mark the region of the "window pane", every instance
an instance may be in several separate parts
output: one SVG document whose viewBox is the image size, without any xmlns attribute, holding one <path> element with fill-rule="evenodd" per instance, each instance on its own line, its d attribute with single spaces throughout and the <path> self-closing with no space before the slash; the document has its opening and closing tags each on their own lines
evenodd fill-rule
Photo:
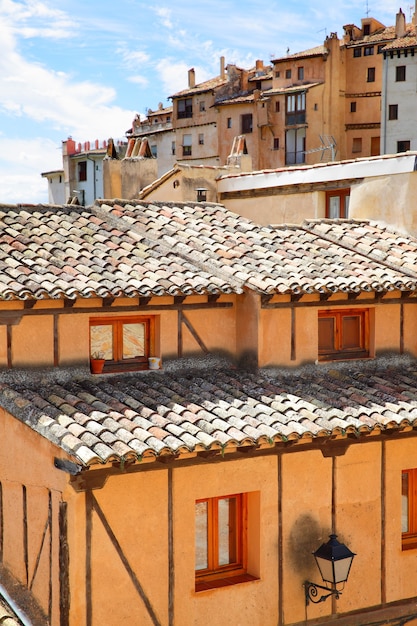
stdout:
<svg viewBox="0 0 417 626">
<path fill-rule="evenodd" d="M 341 217 L 340 208 L 341 200 L 340 196 L 333 196 L 329 198 L 329 219 L 333 219 Z"/>
<path fill-rule="evenodd" d="M 237 562 L 236 543 L 236 515 L 237 503 L 236 498 L 227 498 L 218 500 L 218 558 L 219 566 L 223 566 Z"/>
<path fill-rule="evenodd" d="M 342 323 L 342 349 L 350 349 L 363 347 L 361 345 L 361 326 L 360 322 L 361 320 L 360 316 L 343 316 Z"/>
<path fill-rule="evenodd" d="M 335 319 L 331 317 L 326 318 L 322 318 L 318 320 L 318 335 L 319 351 L 334 351 L 335 349 L 334 341 Z"/>
<path fill-rule="evenodd" d="M 208 502 L 197 502 L 195 506 L 195 570 L 198 571 L 208 569 Z"/>
<path fill-rule="evenodd" d="M 145 356 L 145 324 L 141 323 L 133 323 L 131 324 L 123 324 L 123 359 L 135 358 Z"/>
<path fill-rule="evenodd" d="M 113 326 L 109 324 L 110 325 L 103 325 L 91 326 L 90 330 L 91 354 L 99 352 L 103 353 L 105 360 L 113 360 Z"/>
<path fill-rule="evenodd" d="M 409 477 L 407 472 L 403 472 L 402 475 L 402 532 L 404 533 L 409 532 L 409 509 L 408 488 L 408 482 Z"/>
</svg>

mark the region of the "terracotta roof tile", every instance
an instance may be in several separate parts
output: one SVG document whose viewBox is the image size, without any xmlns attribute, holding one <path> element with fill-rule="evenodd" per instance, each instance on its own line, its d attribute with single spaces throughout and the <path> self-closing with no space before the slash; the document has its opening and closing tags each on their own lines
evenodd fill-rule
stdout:
<svg viewBox="0 0 417 626">
<path fill-rule="evenodd" d="M 15 226 L 0 229 L 0 300 L 29 299 L 135 296 L 241 293 L 247 288 L 263 293 L 325 293 L 416 289 L 417 276 L 414 260 L 417 249 L 417 241 L 411 237 L 394 233 L 371 222 L 347 220 L 330 220 L 308 221 L 300 226 L 261 227 L 214 204 L 138 203 L 134 201 L 101 201 L 92 207 L 0 207 L 0 222 L 7 220 Z"/>
<path fill-rule="evenodd" d="M 268 445 L 284 441 L 349 433 L 359 435 L 374 431 L 397 430 L 417 426 L 417 362 L 403 357 L 394 359 L 305 367 L 290 372 L 271 370 L 249 372 L 230 369 L 190 369 L 95 377 L 86 373 L 52 372 L 22 376 L 2 373 L 0 379 L 0 405 L 41 435 L 60 447 L 82 465 L 140 459 L 143 455 L 179 454 L 209 449 L 217 450 L 246 446 Z M 132 409 L 132 399 L 141 397 L 141 404 Z M 74 404 L 83 410 L 74 413 Z M 37 406 L 31 403 L 36 398 Z"/>
</svg>

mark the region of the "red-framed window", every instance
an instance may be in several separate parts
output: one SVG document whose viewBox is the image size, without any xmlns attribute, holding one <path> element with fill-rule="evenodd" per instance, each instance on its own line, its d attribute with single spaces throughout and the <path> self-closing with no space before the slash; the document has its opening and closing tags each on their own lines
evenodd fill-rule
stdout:
<svg viewBox="0 0 417 626">
<path fill-rule="evenodd" d="M 100 353 L 105 360 L 104 372 L 147 369 L 148 365 L 148 358 L 155 355 L 155 319 L 151 316 L 126 316 L 122 317 L 109 317 L 91 318 L 90 323 L 90 355 Z"/>
<path fill-rule="evenodd" d="M 402 550 L 417 548 L 417 469 L 408 469 L 402 471 Z"/>
<path fill-rule="evenodd" d="M 326 192 L 326 218 L 334 219 L 341 218 L 347 218 L 348 216 L 350 196 L 350 188 L 343 188 L 345 189 L 332 190 Z"/>
<path fill-rule="evenodd" d="M 195 561 L 196 591 L 204 590 L 211 587 L 241 582 L 247 571 L 247 494 L 234 494 L 225 496 L 203 499 L 196 501 L 195 508 Z"/>
<path fill-rule="evenodd" d="M 318 357 L 319 361 L 333 360 L 340 360 L 369 357 L 369 309 L 349 309 L 347 310 L 340 310 L 320 311 L 318 319 Z"/>
</svg>

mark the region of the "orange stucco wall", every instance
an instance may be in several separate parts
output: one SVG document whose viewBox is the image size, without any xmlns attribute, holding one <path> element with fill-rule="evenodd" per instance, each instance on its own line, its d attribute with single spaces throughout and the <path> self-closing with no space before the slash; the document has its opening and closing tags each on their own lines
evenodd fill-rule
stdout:
<svg viewBox="0 0 417 626">
<path fill-rule="evenodd" d="M 52 624 L 59 625 L 59 540 L 58 513 L 59 505 L 66 487 L 67 477 L 64 473 L 55 469 L 53 463 L 54 456 L 65 457 L 63 452 L 2 410 L 0 414 L 0 469 L 3 563 L 22 585 L 30 586 L 46 616 L 51 605 Z M 25 547 L 25 525 L 27 529 L 27 544 Z M 50 584 L 52 584 L 52 598 L 49 597 Z M 51 513 L 51 525 L 48 521 Z"/>
<path fill-rule="evenodd" d="M 350 578 L 339 600 L 307 606 L 307 619 L 330 619 L 333 613 L 342 614 L 417 596 L 416 551 L 401 552 L 401 470 L 415 463 L 415 440 L 383 443 L 375 441 L 350 446 L 344 455 L 326 458 L 317 450 L 295 452 L 279 457 L 275 455 L 172 469 L 170 477 L 167 469 L 110 478 L 102 489 L 94 492 L 104 517 L 126 558 L 154 613 L 164 626 L 168 624 L 169 614 L 168 597 L 172 597 L 171 618 L 183 626 L 206 626 L 208 614 L 212 626 L 223 626 L 226 615 L 229 624 L 265 626 L 304 623 L 306 615 L 303 587 L 304 580 L 318 581 L 319 575 L 311 553 L 328 538 L 334 526 L 340 541 L 345 542 L 356 554 Z M 249 516 L 248 539 L 250 549 L 248 569 L 259 580 L 200 592 L 194 591 L 194 506 L 197 499 L 242 492 L 249 493 Z M 103 623 L 110 610 L 121 619 L 142 626 L 152 625 L 152 620 L 108 534 L 102 521 L 94 511 L 92 518 L 92 585 L 91 589 L 93 625 Z M 74 589 L 72 626 L 82 621 L 85 586 Z M 71 578 L 74 585 L 81 585 L 84 573 L 84 555 L 75 560 Z M 72 538 L 80 549 L 85 549 L 84 534 L 79 528 Z M 170 588 L 169 579 L 170 566 L 174 569 Z M 83 500 L 85 496 L 79 493 L 73 500 Z M 81 514 L 77 521 L 82 524 Z"/>
<path fill-rule="evenodd" d="M 152 626 L 151 610 L 162 626 L 168 626 L 170 619 L 182 626 L 206 626 L 208 614 L 212 626 L 224 626 L 226 615 L 229 624 L 264 626 L 289 625 L 315 619 L 331 620 L 332 613 L 343 614 L 417 596 L 417 550 L 401 550 L 401 470 L 416 466 L 415 438 L 353 443 L 344 454 L 327 458 L 318 450 L 297 450 L 279 455 L 266 445 L 266 455 L 228 460 L 228 456 L 189 466 L 164 465 L 146 461 L 139 472 L 114 475 L 90 495 L 72 489 L 67 474 L 54 468 L 53 456 L 65 456 L 53 445 L 2 411 L 0 417 L 0 469 L 3 513 L 4 563 L 23 584 L 33 581 L 32 590 L 47 613 L 49 581 L 53 582 L 52 626 L 59 626 L 58 502 L 67 502 L 70 560 L 70 626 L 86 623 L 89 613 L 92 626 L 107 623 L 109 615 L 135 626 Z M 194 590 L 194 506 L 197 499 L 236 493 L 249 493 L 248 534 L 248 569 L 258 580 L 200 592 Z M 339 600 L 305 607 L 303 585 L 305 580 L 319 581 L 312 553 L 328 536 L 334 527 L 338 535 L 356 554 L 350 577 Z M 49 497 L 52 504 L 52 574 L 49 570 L 49 531 L 35 576 L 36 564 L 48 514 Z M 24 496 L 28 534 L 28 567 L 26 571 L 24 536 Z M 105 471 L 99 467 L 92 467 L 87 474 Z"/>
<path fill-rule="evenodd" d="M 333 301 L 346 301 L 346 308 L 362 306 L 370 309 L 371 331 L 371 356 L 377 356 L 389 351 L 417 354 L 417 318 L 412 304 L 389 303 L 390 299 L 399 298 L 401 294 L 393 292 L 384 296 L 384 304 L 361 304 L 370 297 L 365 294 L 358 297 L 353 306 L 344 295 L 335 295 L 319 306 L 296 306 L 291 314 L 289 296 L 274 296 L 270 303 L 284 304 L 285 308 L 262 308 L 260 296 L 250 292 L 236 297 L 226 296 L 217 301 L 232 304 L 227 308 L 206 308 L 207 299 L 203 296 L 186 299 L 185 304 L 195 304 L 197 309 L 183 309 L 183 322 L 179 329 L 180 319 L 178 310 L 172 308 L 173 298 L 156 299 L 152 301 L 169 307 L 160 309 L 129 311 L 128 315 L 154 315 L 156 320 L 156 355 L 166 359 L 177 358 L 182 343 L 182 356 L 200 355 L 204 353 L 203 345 L 208 351 L 264 366 L 293 366 L 317 360 L 317 319 L 318 309 L 331 309 Z M 101 300 L 78 302 L 69 313 L 62 314 L 62 306 L 43 302 L 33 308 L 30 315 L 23 315 L 19 322 L 11 326 L 11 346 L 10 355 L 12 367 L 33 366 L 53 366 L 55 350 L 59 366 L 87 364 L 89 360 L 89 319 L 100 315 Z M 0 326 L 0 366 L 8 367 L 8 349 L 6 326 Z M 316 296 L 303 297 L 303 302 L 309 304 L 318 303 Z M 122 313 L 109 311 L 103 312 L 102 316 L 117 316 Z M 113 306 L 131 305 L 131 301 L 124 299 Z M 97 307 L 97 311 L 83 311 L 88 307 Z M 32 314 L 38 310 L 46 314 Z"/>
</svg>

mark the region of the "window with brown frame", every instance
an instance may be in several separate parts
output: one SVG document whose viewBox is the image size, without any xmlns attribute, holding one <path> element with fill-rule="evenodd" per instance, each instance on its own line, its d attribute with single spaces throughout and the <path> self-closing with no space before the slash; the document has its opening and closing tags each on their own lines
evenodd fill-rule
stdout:
<svg viewBox="0 0 417 626">
<path fill-rule="evenodd" d="M 336 310 L 319 311 L 318 324 L 318 357 L 319 361 L 352 359 L 369 357 L 369 309 L 350 309 Z"/>
<path fill-rule="evenodd" d="M 415 548 L 417 548 L 417 469 L 408 469 L 402 471 L 402 520 L 401 524 L 402 528 L 402 549 L 405 550 Z"/>
<path fill-rule="evenodd" d="M 350 188 L 344 188 L 346 189 L 341 189 L 329 191 L 326 192 L 326 218 L 333 219 L 344 218 L 348 218 L 350 195 Z"/>
<path fill-rule="evenodd" d="M 155 319 L 151 316 L 141 316 L 127 317 L 106 317 L 94 318 L 90 320 L 90 354 L 101 353 L 105 359 L 104 372 L 125 371 L 133 371 L 148 368 L 148 358 L 155 355 Z"/>
<path fill-rule="evenodd" d="M 196 591 L 200 591 L 210 588 L 254 579 L 255 577 L 247 573 L 247 494 L 234 494 L 225 496 L 197 500 L 195 506 L 195 561 Z"/>
</svg>

